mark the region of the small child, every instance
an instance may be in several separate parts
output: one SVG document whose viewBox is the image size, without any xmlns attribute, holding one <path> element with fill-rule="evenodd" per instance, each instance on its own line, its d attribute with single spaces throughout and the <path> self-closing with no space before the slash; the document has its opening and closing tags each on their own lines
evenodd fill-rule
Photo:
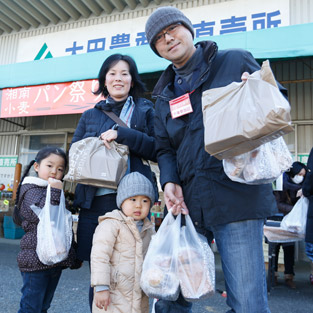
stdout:
<svg viewBox="0 0 313 313">
<path fill-rule="evenodd" d="M 45 265 L 40 261 L 36 252 L 37 242 L 37 226 L 40 220 L 31 208 L 32 204 L 42 209 L 45 204 L 48 183 L 51 187 L 51 205 L 59 205 L 61 193 L 63 186 L 62 179 L 66 168 L 67 160 L 65 152 L 61 149 L 53 147 L 45 147 L 38 152 L 35 159 L 31 161 L 25 171 L 20 183 L 17 191 L 16 204 L 14 211 L 14 221 L 24 229 L 25 233 L 20 243 L 21 249 L 17 258 L 19 268 L 21 272 L 23 281 L 22 294 L 19 313 L 33 313 L 46 312 L 49 308 L 60 277 L 63 269 L 67 267 L 75 265 L 75 252 L 73 248 L 73 243 L 69 253 L 68 258 L 61 262 L 51 265 Z M 37 177 L 27 177 L 32 166 L 37 173 Z"/>
<path fill-rule="evenodd" d="M 143 260 L 148 248 L 151 238 L 154 233 L 154 227 L 147 217 L 151 207 L 155 198 L 155 193 L 151 182 L 144 176 L 136 171 L 125 176 L 121 181 L 117 190 L 117 205 L 120 210 L 116 210 L 99 217 L 99 224 L 96 229 L 93 239 L 93 244 L 91 254 L 91 286 L 95 288 L 95 293 L 92 310 L 92 313 L 103 312 L 103 309 L 108 312 L 115 312 L 128 313 L 132 312 L 141 313 L 149 312 L 149 303 L 148 298 L 143 292 L 140 287 L 140 279 L 142 270 Z"/>
</svg>

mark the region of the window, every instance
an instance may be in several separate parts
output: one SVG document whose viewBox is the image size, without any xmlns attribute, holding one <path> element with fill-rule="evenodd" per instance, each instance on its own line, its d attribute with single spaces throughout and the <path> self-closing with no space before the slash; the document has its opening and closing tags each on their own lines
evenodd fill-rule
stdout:
<svg viewBox="0 0 313 313">
<path fill-rule="evenodd" d="M 66 146 L 67 140 L 67 134 L 65 133 L 57 134 L 47 134 L 41 135 L 43 134 L 22 135 L 21 138 L 19 161 L 22 165 L 22 170 L 24 170 L 31 160 L 35 159 L 37 152 L 41 149 L 47 146 L 53 146 L 61 148 L 66 152 L 67 144 Z"/>
</svg>

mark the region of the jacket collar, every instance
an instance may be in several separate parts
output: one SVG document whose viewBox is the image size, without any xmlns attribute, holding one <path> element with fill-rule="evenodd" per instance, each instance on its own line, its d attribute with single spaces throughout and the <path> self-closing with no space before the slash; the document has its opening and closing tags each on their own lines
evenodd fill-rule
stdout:
<svg viewBox="0 0 313 313">
<path fill-rule="evenodd" d="M 95 105 L 95 109 L 96 108 L 100 110 L 110 111 L 119 116 L 123 106 L 125 102 L 121 105 L 115 105 L 115 103 L 110 101 L 105 100 L 101 100 Z"/>
<path fill-rule="evenodd" d="M 165 70 L 162 74 L 157 83 L 152 93 L 152 97 L 156 97 L 161 94 L 166 86 L 170 83 L 174 81 L 175 73 L 172 67 L 174 65 L 170 64 Z M 214 58 L 217 52 L 218 48 L 215 42 L 211 41 L 201 41 L 196 44 L 196 46 L 199 45 L 203 48 L 203 54 L 205 58 L 205 62 L 209 64 Z"/>
<path fill-rule="evenodd" d="M 96 102 L 95 108 L 102 110 L 105 109 L 106 105 L 106 101 L 104 100 L 99 101 L 97 104 Z"/>
<path fill-rule="evenodd" d="M 38 177 L 26 176 L 28 177 L 25 177 L 22 183 L 22 185 L 27 184 L 32 184 L 37 185 L 41 187 L 45 187 L 48 186 L 48 181 L 40 178 Z"/>
<path fill-rule="evenodd" d="M 99 223 L 106 219 L 114 219 L 118 220 L 127 224 L 134 224 L 135 222 L 133 218 L 132 217 L 128 217 L 125 215 L 124 215 L 122 211 L 117 209 L 110 212 L 109 212 L 104 215 L 99 217 Z M 141 232 L 142 232 L 145 230 L 153 227 L 153 225 L 149 219 L 147 218 L 145 218 L 143 222 L 143 226 Z"/>
</svg>

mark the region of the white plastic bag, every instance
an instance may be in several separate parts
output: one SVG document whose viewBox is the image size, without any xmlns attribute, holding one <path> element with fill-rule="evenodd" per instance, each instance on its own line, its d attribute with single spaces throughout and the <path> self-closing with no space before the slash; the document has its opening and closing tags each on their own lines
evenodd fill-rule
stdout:
<svg viewBox="0 0 313 313">
<path fill-rule="evenodd" d="M 154 297 L 151 311 L 151 313 L 155 313 L 155 305 L 158 300 L 159 299 L 155 299 Z"/>
<path fill-rule="evenodd" d="M 281 228 L 290 232 L 295 233 L 304 237 L 306 229 L 307 213 L 308 209 L 309 201 L 306 197 L 302 196 L 296 203 L 290 212 L 286 215 L 284 217 L 281 223 Z"/>
<path fill-rule="evenodd" d="M 40 221 L 37 226 L 37 245 L 36 252 L 41 262 L 47 265 L 52 265 L 60 262 L 67 258 L 72 242 L 72 219 L 71 212 L 66 209 L 65 204 L 65 199 L 63 191 L 61 191 L 60 204 L 57 206 L 51 205 L 51 188 L 48 184 L 46 199 L 44 207 L 40 211 L 34 206 L 32 207 L 33 211 L 37 214 Z"/>
<path fill-rule="evenodd" d="M 185 299 L 189 301 L 194 301 L 202 299 L 214 294 L 215 290 L 215 268 L 214 255 L 207 242 L 206 238 L 196 232 L 195 228 L 189 215 L 186 215 L 186 226 L 181 226 L 180 243 L 177 252 L 177 274 L 179 278 L 181 291 Z"/>
<path fill-rule="evenodd" d="M 293 162 L 292 157 L 282 137 L 280 137 L 272 141 L 268 142 L 249 152 L 230 158 L 223 160 L 224 171 L 229 178 L 234 181 L 247 184 L 265 184 L 274 182 L 280 175 L 291 167 Z"/>
<path fill-rule="evenodd" d="M 179 240 L 181 221 L 180 215 L 175 219 L 170 210 L 164 219 L 157 233 L 153 236 L 143 263 L 143 267 L 140 284 L 146 295 L 154 298 L 174 301 L 178 298 L 179 292 L 179 281 L 176 272 L 176 259 L 175 254 Z"/>
</svg>

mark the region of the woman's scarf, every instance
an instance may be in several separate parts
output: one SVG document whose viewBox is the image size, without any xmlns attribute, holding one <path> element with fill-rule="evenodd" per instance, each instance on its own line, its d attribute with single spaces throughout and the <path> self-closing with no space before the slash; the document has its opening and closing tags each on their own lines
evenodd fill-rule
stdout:
<svg viewBox="0 0 313 313">
<path fill-rule="evenodd" d="M 119 116 L 122 121 L 130 128 L 131 119 L 133 114 L 135 104 L 133 100 L 132 96 L 129 96 L 126 101 Z M 126 172 L 125 175 L 129 173 L 130 171 L 130 158 L 128 158 L 128 167 Z"/>
<path fill-rule="evenodd" d="M 124 105 L 121 111 L 120 116 L 119 116 L 122 121 L 129 127 L 130 127 L 130 124 L 134 109 L 135 105 L 134 101 L 133 100 L 132 96 L 129 96 L 124 104 Z"/>
</svg>

